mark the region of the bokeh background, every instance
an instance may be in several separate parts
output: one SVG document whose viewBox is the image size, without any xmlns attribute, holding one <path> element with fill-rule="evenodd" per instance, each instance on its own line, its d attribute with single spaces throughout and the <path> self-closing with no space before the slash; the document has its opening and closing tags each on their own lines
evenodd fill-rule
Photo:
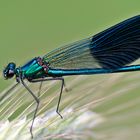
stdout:
<svg viewBox="0 0 140 140">
<path fill-rule="evenodd" d="M 93 35 L 123 20 L 139 14 L 140 12 L 140 0 L 134 0 L 133 1 L 127 0 L 108 0 L 104 1 L 94 0 L 88 0 L 84 1 L 80 0 L 54 0 L 23 0 L 25 1 L 17 0 L 7 1 L 1 1 L 0 4 L 0 90 L 1 92 L 13 83 L 14 79 L 7 81 L 3 79 L 2 74 L 3 68 L 11 61 L 15 62 L 18 66 L 22 65 L 26 62 L 34 57 L 38 56 L 42 56 L 52 50 L 56 48 L 70 43 Z M 124 85 L 124 89 L 129 89 L 133 82 L 135 87 L 133 92 L 129 90 L 130 94 L 123 99 L 121 96 L 118 100 L 113 103 L 108 104 L 108 102 L 100 108 L 96 108 L 96 112 L 105 112 L 106 109 L 110 107 L 113 111 L 113 107 L 117 104 L 120 104 L 121 109 L 121 103 L 129 101 L 135 97 L 135 99 L 139 97 L 140 99 L 140 88 L 136 88 L 135 85 L 140 82 L 139 77 L 139 72 L 135 73 L 130 73 L 122 75 L 117 74 L 117 76 L 113 75 L 106 76 L 106 75 L 99 76 L 95 76 L 95 79 L 91 76 L 93 79 L 91 80 L 90 77 L 84 79 L 82 83 L 78 82 L 87 89 L 94 88 L 93 85 L 88 86 L 85 85 L 84 81 L 90 81 L 98 82 L 103 86 L 109 87 L 103 95 L 105 98 L 107 92 L 113 93 L 121 90 L 120 86 Z M 114 138 L 118 139 L 117 136 L 117 131 L 113 129 L 115 129 L 116 125 L 112 125 L 108 130 L 114 130 L 112 133 L 116 134 Z M 135 121 L 133 117 L 131 125 L 140 123 L 140 120 Z M 132 108 L 127 108 L 127 113 L 132 115 Z M 117 129 L 118 128 L 125 131 L 124 129 L 121 129 L 125 124 L 123 125 L 117 125 Z M 122 77 L 115 84 L 115 77 Z M 79 85 L 79 93 L 77 93 L 77 97 L 81 94 Z M 99 85 L 96 85 L 96 89 L 100 88 Z M 137 115 L 137 119 L 140 115 L 140 111 Z M 133 109 L 138 108 L 137 104 Z M 88 99 L 83 102 L 88 103 Z M 110 86 L 111 82 L 115 85 Z M 134 131 L 136 131 L 132 129 L 129 133 Z M 109 81 L 110 76 L 112 76 L 111 80 Z M 101 82 L 103 78 L 105 82 Z M 130 126 L 129 125 L 125 127 L 125 129 Z M 101 130 L 103 130 L 99 128 L 97 132 Z M 122 112 L 119 114 L 115 113 L 119 116 Z M 114 139 L 111 136 L 110 139 Z M 126 114 L 124 118 L 125 121 Z M 106 127 L 106 129 L 110 126 Z"/>
</svg>

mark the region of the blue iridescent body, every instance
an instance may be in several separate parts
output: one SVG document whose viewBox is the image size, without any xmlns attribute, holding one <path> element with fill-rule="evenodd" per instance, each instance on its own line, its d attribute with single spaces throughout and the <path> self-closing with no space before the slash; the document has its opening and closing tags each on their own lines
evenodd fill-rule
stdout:
<svg viewBox="0 0 140 140">
<path fill-rule="evenodd" d="M 102 69 L 98 68 L 94 69 L 78 69 L 72 70 L 74 69 L 69 70 L 61 69 L 50 69 L 48 72 L 49 75 L 58 76 L 62 76 L 77 75 L 84 75 L 99 74 L 112 73 L 125 72 L 136 71 L 140 70 L 140 65 L 133 65 L 131 66 L 127 66 L 120 68 L 114 69 L 116 70 L 106 69 Z"/>
<path fill-rule="evenodd" d="M 86 69 L 53 69 L 49 68 L 48 72 L 46 74 L 44 71 L 41 66 L 40 66 L 36 60 L 36 58 L 32 60 L 32 63 L 28 63 L 21 67 L 21 69 L 24 74 L 25 78 L 33 78 L 33 79 L 45 77 L 49 76 L 52 77 L 57 77 L 73 75 L 84 75 L 99 74 L 112 73 L 125 72 L 136 71 L 140 70 L 140 65 L 136 65 L 126 66 L 120 68 L 114 69 L 97 68 L 93 69 L 90 68 Z M 34 68 L 36 68 L 36 71 L 34 71 Z M 19 69 L 18 67 L 17 70 Z"/>
<path fill-rule="evenodd" d="M 9 63 L 3 72 L 5 79 L 10 79 L 15 75 L 18 83 L 22 83 L 23 85 L 29 92 L 33 97 L 37 103 L 37 107 L 34 116 L 31 128 L 30 130 L 32 135 L 32 128 L 36 113 L 39 104 L 39 100 L 24 82 L 24 78 L 31 82 L 39 82 L 53 80 L 58 80 L 62 81 L 61 90 L 57 107 L 57 113 L 62 117 L 59 112 L 59 105 L 64 84 L 64 80 L 63 76 L 78 75 L 101 74 L 110 73 L 125 72 L 136 71 L 140 70 L 140 65 L 129 65 L 133 62 L 140 58 L 140 15 L 130 18 L 95 35 L 91 37 L 75 42 L 75 43 L 58 48 L 42 57 L 37 57 L 28 62 L 24 65 L 20 67 L 16 67 L 15 63 Z"/>
<path fill-rule="evenodd" d="M 87 69 L 53 69 L 49 68 L 47 72 L 48 73 L 44 72 L 44 70 L 38 63 L 36 59 L 36 58 L 32 59 L 31 61 L 20 68 L 24 75 L 24 78 L 30 79 L 34 79 L 46 77 L 58 77 L 74 75 L 86 75 L 99 74 L 112 73 L 125 72 L 136 71 L 140 70 L 140 65 L 136 65 L 126 66 L 120 68 L 114 69 L 97 68 L 93 69 L 89 68 Z M 16 69 L 17 77 L 19 73 L 19 68 Z"/>
</svg>

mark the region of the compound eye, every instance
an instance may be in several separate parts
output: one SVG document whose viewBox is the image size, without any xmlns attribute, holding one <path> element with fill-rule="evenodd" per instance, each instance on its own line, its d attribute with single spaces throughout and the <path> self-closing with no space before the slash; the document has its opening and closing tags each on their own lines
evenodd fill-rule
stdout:
<svg viewBox="0 0 140 140">
<path fill-rule="evenodd" d="M 3 71 L 3 75 L 5 79 L 7 79 L 12 78 L 15 74 L 16 64 L 12 62 L 8 64 Z"/>
<path fill-rule="evenodd" d="M 7 76 L 8 78 L 12 78 L 14 75 L 14 71 L 13 70 L 9 70 Z"/>
<path fill-rule="evenodd" d="M 15 73 L 14 74 L 14 70 L 6 69 L 3 71 L 3 75 L 5 79 L 8 79 L 13 77 Z"/>
</svg>

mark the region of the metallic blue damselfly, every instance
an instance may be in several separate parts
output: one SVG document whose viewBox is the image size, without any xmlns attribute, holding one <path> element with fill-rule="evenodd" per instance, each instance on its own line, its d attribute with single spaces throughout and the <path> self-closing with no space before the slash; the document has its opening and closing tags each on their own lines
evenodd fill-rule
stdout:
<svg viewBox="0 0 140 140">
<path fill-rule="evenodd" d="M 40 82 L 42 86 L 42 81 L 58 80 L 62 82 L 60 94 L 58 102 L 56 111 L 60 116 L 62 118 L 61 114 L 59 112 L 59 106 L 62 94 L 63 88 L 65 84 L 63 76 L 78 75 L 103 74 L 116 73 L 121 72 L 140 71 L 140 65 L 129 65 L 140 57 L 140 15 L 137 16 L 133 17 L 124 21 L 101 32 L 91 37 L 78 41 L 74 43 L 57 49 L 49 53 L 42 57 L 36 57 L 31 60 L 24 65 L 20 67 L 16 67 L 16 64 L 12 62 L 7 65 L 3 72 L 5 79 L 9 79 L 15 76 L 16 78 L 17 84 L 12 87 L 6 94 L 7 94 L 20 83 L 24 86 L 33 97 L 37 104 L 33 118 L 32 124 L 30 128 L 31 134 L 33 138 L 32 130 L 33 124 L 35 119 L 39 104 L 39 99 L 31 90 L 24 81 L 25 78 L 30 82 Z M 4 97 L 0 98 L 3 99 Z M 41 85 L 40 88 L 41 90 Z"/>
</svg>

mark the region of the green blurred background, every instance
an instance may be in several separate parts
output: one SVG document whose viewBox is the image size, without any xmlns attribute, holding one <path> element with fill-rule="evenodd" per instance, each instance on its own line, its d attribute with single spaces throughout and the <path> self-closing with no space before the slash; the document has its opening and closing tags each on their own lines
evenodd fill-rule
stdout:
<svg viewBox="0 0 140 140">
<path fill-rule="evenodd" d="M 129 0 L 108 0 L 104 1 L 96 0 L 58 0 L 60 1 L 54 0 L 27 0 L 22 1 L 20 0 L 2 1 L 0 3 L 0 75 L 0 89 L 1 91 L 8 85 L 12 82 L 12 80 L 8 81 L 3 80 L 2 73 L 3 68 L 9 61 L 13 61 L 17 63 L 17 65 L 21 65 L 32 58 L 36 56 L 41 56 L 54 49 L 58 47 L 80 39 L 85 38 L 103 30 L 108 27 L 132 16 L 139 14 L 140 8 L 140 1 L 136 0 L 131 1 Z"/>
<path fill-rule="evenodd" d="M 0 91 L 2 91 L 15 80 L 13 79 L 7 81 L 3 79 L 2 74 L 3 69 L 9 61 L 14 61 L 18 66 L 23 64 L 34 57 L 43 55 L 56 48 L 70 43 L 93 35 L 123 20 L 139 14 L 140 12 L 140 0 L 74 0 L 28 0 L 21 1 L 21 0 L 0 1 Z M 132 73 L 118 74 L 111 75 L 96 75 L 85 78 L 76 81 L 68 79 L 67 83 L 74 83 L 69 87 L 73 90 L 68 94 L 64 94 L 62 103 L 61 108 L 67 103 L 69 109 L 74 104 L 82 108 L 85 104 L 104 98 L 107 99 L 98 106 L 91 104 L 92 109 L 106 118 L 105 123 L 100 125 L 98 128 L 94 129 L 95 135 L 96 133 L 106 134 L 107 139 L 119 139 L 120 134 L 125 133 L 131 140 L 135 135 L 135 138 L 140 139 L 134 134 L 140 134 L 136 132 L 140 129 L 140 127 L 135 127 L 140 124 L 139 113 L 140 100 L 139 87 L 139 72 Z M 28 95 L 19 93 L 15 91 L 15 93 L 11 96 L 0 106 L 3 111 L 1 110 L 2 118 L 10 118 L 18 116 L 18 111 L 23 111 L 23 105 L 25 108 L 25 114 L 30 115 L 31 111 L 26 110 L 27 103 L 31 104 L 31 101 L 28 102 Z M 50 89 L 45 99 L 43 94 L 42 98 L 44 102 L 43 107 L 47 104 L 50 98 L 48 98 L 49 94 L 53 95 Z M 59 86 L 52 85 L 52 91 Z M 20 105 L 16 108 L 16 103 L 19 99 Z M 49 108 L 44 108 L 44 113 Z M 62 122 L 67 121 L 65 118 Z M 54 100 L 54 104 L 56 105 L 56 101 Z M 13 114 L 9 114 L 11 110 Z M 23 88 L 18 87 L 18 90 Z M 81 104 L 77 101 L 83 102 Z M 77 113 L 73 113 L 73 116 Z"/>
</svg>

